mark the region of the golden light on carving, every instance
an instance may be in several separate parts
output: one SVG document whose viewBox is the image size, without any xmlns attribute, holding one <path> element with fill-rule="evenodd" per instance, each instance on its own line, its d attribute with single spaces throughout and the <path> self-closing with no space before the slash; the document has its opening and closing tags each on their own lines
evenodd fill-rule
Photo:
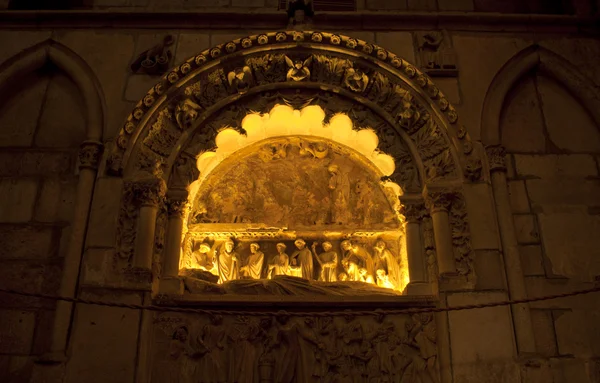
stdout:
<svg viewBox="0 0 600 383">
<path fill-rule="evenodd" d="M 226 285 L 228 281 L 247 278 L 249 270 L 256 270 L 251 279 L 272 279 L 270 272 L 278 267 L 285 272 L 274 276 L 297 276 L 316 284 L 315 289 L 327 288 L 317 283 L 357 281 L 402 292 L 408 283 L 407 259 L 404 223 L 399 213 L 402 190 L 398 184 L 380 178 L 394 174 L 395 164 L 392 157 L 378 150 L 379 140 L 374 130 L 367 128 L 356 130 L 350 117 L 345 114 L 336 114 L 325 124 L 325 110 L 315 105 L 296 110 L 286 105 L 276 105 L 267 113 L 249 113 L 242 121 L 243 134 L 226 126 L 215 138 L 216 150 L 201 154 L 196 160 L 201 177 L 190 185 L 189 200 L 193 207 L 184 229 L 185 243 L 180 267 L 186 270 L 201 270 L 206 278 L 219 278 L 217 283 Z M 278 254 L 280 243 L 288 245 L 287 254 Z M 306 249 L 296 248 L 299 239 L 305 240 Z M 308 259 L 313 259 L 309 270 L 303 268 Z M 227 262 L 219 267 L 213 262 Z M 228 250 L 227 243 L 235 245 Z M 308 258 L 302 251 L 312 254 Z"/>
<path fill-rule="evenodd" d="M 361 154 L 373 164 L 384 177 L 393 174 L 395 167 L 394 161 L 392 157 L 377 150 L 379 140 L 375 132 L 371 129 L 355 130 L 351 118 L 344 114 L 337 114 L 331 118 L 328 124 L 324 124 L 325 112 L 321 107 L 316 105 L 307 106 L 301 110 L 296 110 L 289 106 L 280 104 L 273 107 L 269 113 L 262 114 L 256 113 L 248 114 L 242 121 L 242 128 L 247 132 L 245 136 L 230 128 L 222 130 L 216 137 L 217 152 L 203 153 L 198 159 L 197 165 L 201 175 L 201 181 L 213 170 L 215 166 L 236 151 L 254 143 L 268 138 L 288 136 L 313 136 L 328 139 L 351 148 Z M 401 190 L 399 186 L 391 186 L 398 192 L 401 196 Z"/>
</svg>

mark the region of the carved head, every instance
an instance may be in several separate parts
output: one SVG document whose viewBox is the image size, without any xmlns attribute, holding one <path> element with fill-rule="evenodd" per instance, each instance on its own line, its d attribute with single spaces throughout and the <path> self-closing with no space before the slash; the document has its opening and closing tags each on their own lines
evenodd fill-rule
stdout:
<svg viewBox="0 0 600 383">
<path fill-rule="evenodd" d="M 297 239 L 294 243 L 299 250 L 303 249 L 306 245 L 305 241 L 302 239 Z"/>
<path fill-rule="evenodd" d="M 345 240 L 341 242 L 341 247 L 344 251 L 348 251 L 352 249 L 352 245 L 350 241 L 349 240 Z"/>
<path fill-rule="evenodd" d="M 204 243 L 202 243 L 199 248 L 199 251 L 202 253 L 208 253 L 211 249 L 211 248 L 208 244 Z"/>
<path fill-rule="evenodd" d="M 348 275 L 345 273 L 340 273 L 338 276 L 338 280 L 341 281 L 347 281 L 348 279 Z"/>
<path fill-rule="evenodd" d="M 282 253 L 286 250 L 287 246 L 283 243 L 277 243 L 276 247 L 278 252 L 281 254 Z"/>
<path fill-rule="evenodd" d="M 211 323 L 214 325 L 219 325 L 223 322 L 223 318 L 222 315 L 215 314 L 210 316 Z"/>
<path fill-rule="evenodd" d="M 386 245 L 384 241 L 380 240 L 378 240 L 375 245 L 374 248 L 375 250 L 382 251 L 386 248 Z"/>
<path fill-rule="evenodd" d="M 328 171 L 332 174 L 334 174 L 338 173 L 339 169 L 338 165 L 333 164 L 328 167 Z"/>
<path fill-rule="evenodd" d="M 323 250 L 327 252 L 328 251 L 330 251 L 333 247 L 331 243 L 329 242 L 323 242 L 322 246 Z"/>
<path fill-rule="evenodd" d="M 179 326 L 181 327 L 176 328 L 173 334 L 172 338 L 175 340 L 183 341 L 187 340 L 188 335 L 188 331 L 187 327 L 183 326 Z"/>
<path fill-rule="evenodd" d="M 225 248 L 226 252 L 230 253 L 232 252 L 234 247 L 234 243 L 233 240 L 230 239 L 226 241 L 224 245 L 225 245 Z"/>
<path fill-rule="evenodd" d="M 255 253 L 260 249 L 260 245 L 257 243 L 252 243 L 250 246 L 251 253 Z"/>
</svg>

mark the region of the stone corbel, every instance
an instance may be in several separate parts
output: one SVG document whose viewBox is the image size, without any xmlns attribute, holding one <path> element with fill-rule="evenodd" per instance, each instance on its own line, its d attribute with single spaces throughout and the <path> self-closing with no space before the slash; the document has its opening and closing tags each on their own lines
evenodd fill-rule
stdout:
<svg viewBox="0 0 600 383">
<path fill-rule="evenodd" d="M 457 274 L 456 263 L 454 257 L 454 253 L 450 223 L 449 218 L 449 211 L 452 201 L 455 197 L 454 191 L 445 189 L 436 189 L 426 188 L 426 205 L 432 218 L 435 244 L 436 250 L 439 276 L 447 276 Z"/>
</svg>

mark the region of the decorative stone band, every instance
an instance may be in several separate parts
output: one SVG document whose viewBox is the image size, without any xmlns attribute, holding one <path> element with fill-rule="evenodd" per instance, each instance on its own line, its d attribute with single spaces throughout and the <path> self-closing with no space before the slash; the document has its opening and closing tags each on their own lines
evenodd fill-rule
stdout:
<svg viewBox="0 0 600 383">
<path fill-rule="evenodd" d="M 139 204 L 141 206 L 150 206 L 155 207 L 159 205 L 164 199 L 166 191 L 166 185 L 163 179 L 150 176 L 146 178 L 128 182 L 124 186 L 130 189 L 134 197 L 134 202 Z"/>
<path fill-rule="evenodd" d="M 427 215 L 425 204 L 422 202 L 403 202 L 401 212 L 405 217 L 407 222 L 411 223 L 412 222 L 419 222 L 423 217 Z"/>
<path fill-rule="evenodd" d="M 506 149 L 502 146 L 499 145 L 495 146 L 490 146 L 486 147 L 486 150 L 489 162 L 490 168 L 490 172 L 499 171 L 505 172 L 507 170 L 505 158 L 506 154 Z"/>
<path fill-rule="evenodd" d="M 455 197 L 455 192 L 451 190 L 440 190 L 432 191 L 428 189 L 426 191 L 426 196 L 425 205 L 432 215 L 433 214 L 439 211 L 448 211 L 452 202 Z"/>
<path fill-rule="evenodd" d="M 80 147 L 80 150 L 78 155 L 79 159 L 79 167 L 82 168 L 97 169 L 99 164 L 103 149 L 103 143 L 96 141 L 84 141 Z"/>
</svg>

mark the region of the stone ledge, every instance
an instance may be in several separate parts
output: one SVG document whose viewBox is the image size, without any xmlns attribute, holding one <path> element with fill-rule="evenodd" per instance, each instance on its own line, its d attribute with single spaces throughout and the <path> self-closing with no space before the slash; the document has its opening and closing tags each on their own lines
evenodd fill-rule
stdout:
<svg viewBox="0 0 600 383">
<path fill-rule="evenodd" d="M 122 27 L 128 28 L 151 27 L 155 29 L 170 28 L 184 29 L 188 28 L 199 29 L 229 29 L 233 28 L 252 29 L 284 29 L 287 25 L 287 18 L 284 12 L 264 11 L 251 12 L 231 9 L 226 12 L 189 12 L 178 11 L 148 12 L 117 10 L 99 11 L 0 11 L 0 23 L 5 27 L 72 27 L 83 28 Z M 554 29 L 564 27 L 597 29 L 598 18 L 556 15 L 532 15 L 473 12 L 321 12 L 315 16 L 313 25 L 307 25 L 305 29 L 347 29 L 358 30 L 363 29 L 386 30 L 411 30 L 418 26 L 422 28 L 437 28 L 479 30 L 503 30 L 507 25 L 513 30 L 531 31 L 537 27 Z"/>
</svg>

